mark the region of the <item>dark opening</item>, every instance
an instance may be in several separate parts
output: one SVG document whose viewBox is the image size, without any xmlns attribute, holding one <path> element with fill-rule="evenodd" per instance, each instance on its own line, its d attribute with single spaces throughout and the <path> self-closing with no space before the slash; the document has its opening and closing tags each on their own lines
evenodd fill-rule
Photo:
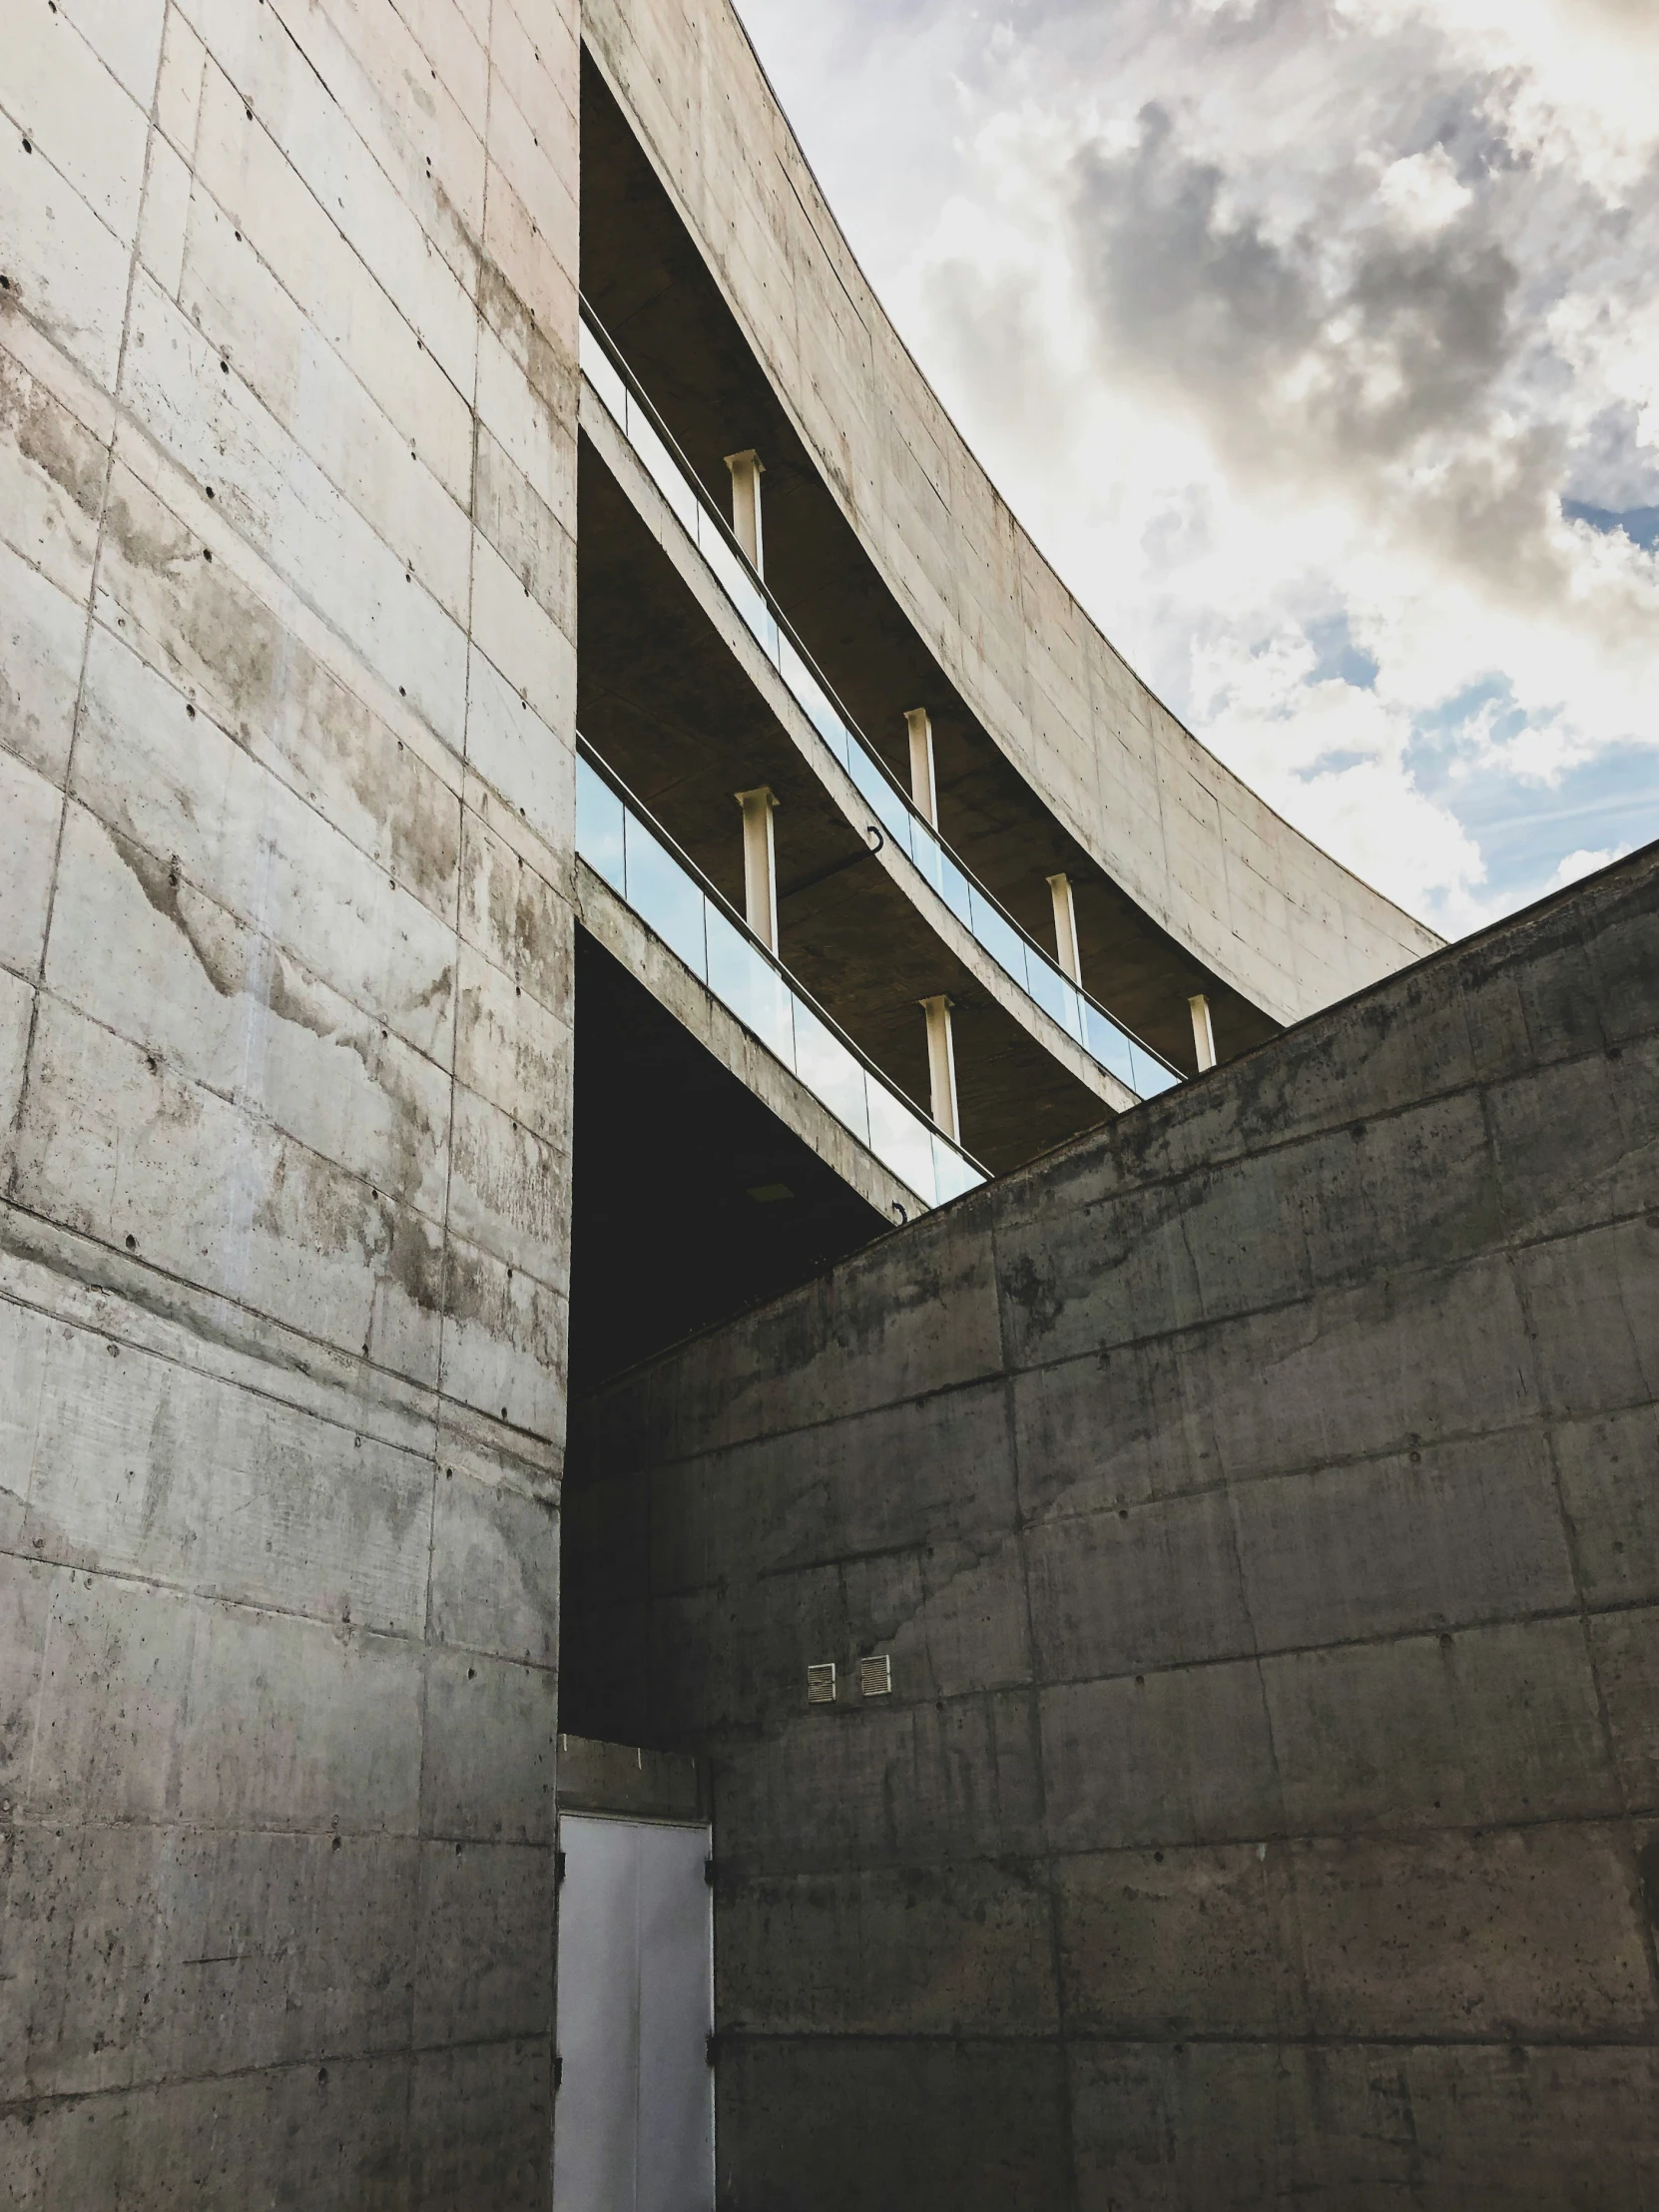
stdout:
<svg viewBox="0 0 1659 2212">
<path fill-rule="evenodd" d="M 697 1331 L 785 1291 L 897 1225 L 879 1215 L 585 932 L 577 932 L 573 1227 L 569 1358 L 572 1400 Z"/>
</svg>

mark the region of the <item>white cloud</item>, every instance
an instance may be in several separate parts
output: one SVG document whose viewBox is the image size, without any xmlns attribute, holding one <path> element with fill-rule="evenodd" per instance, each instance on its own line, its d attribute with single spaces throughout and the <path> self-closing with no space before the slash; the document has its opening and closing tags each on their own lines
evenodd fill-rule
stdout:
<svg viewBox="0 0 1659 2212">
<path fill-rule="evenodd" d="M 1381 887 L 1453 932 L 1530 899 L 1591 848 L 1563 855 L 1567 821 L 1621 837 L 1659 829 L 1622 820 L 1597 778 L 1659 737 L 1659 557 L 1613 519 L 1659 503 L 1659 9 L 1648 0 L 1010 0 L 993 15 L 934 0 L 742 0 L 763 55 L 875 285 L 991 475 L 1101 625 L 1202 738 L 1291 819 Z"/>
<path fill-rule="evenodd" d="M 1426 234 L 1440 231 L 1473 203 L 1473 192 L 1459 181 L 1453 163 L 1443 147 L 1436 146 L 1394 161 L 1383 170 L 1378 185 L 1377 198 L 1409 233 Z"/>
<path fill-rule="evenodd" d="M 1623 845 L 1599 850 L 1577 849 L 1564 855 L 1542 887 L 1545 894 L 1562 888 L 1612 863 L 1623 855 L 1629 848 Z"/>
</svg>

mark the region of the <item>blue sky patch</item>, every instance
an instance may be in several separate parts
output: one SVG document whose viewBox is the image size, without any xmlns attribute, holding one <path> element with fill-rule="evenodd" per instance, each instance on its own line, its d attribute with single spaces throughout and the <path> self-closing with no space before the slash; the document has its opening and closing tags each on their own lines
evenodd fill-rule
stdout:
<svg viewBox="0 0 1659 2212">
<path fill-rule="evenodd" d="M 1607 509 L 1574 499 L 1562 499 L 1562 513 L 1567 519 L 1584 522 L 1603 534 L 1622 533 L 1636 545 L 1649 552 L 1659 550 L 1659 506 L 1644 506 L 1618 510 Z"/>
</svg>

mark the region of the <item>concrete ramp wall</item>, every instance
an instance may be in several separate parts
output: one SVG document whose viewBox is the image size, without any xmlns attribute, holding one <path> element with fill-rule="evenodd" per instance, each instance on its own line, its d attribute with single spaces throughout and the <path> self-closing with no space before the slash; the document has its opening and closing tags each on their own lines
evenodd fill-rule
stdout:
<svg viewBox="0 0 1659 2212">
<path fill-rule="evenodd" d="M 1637 2207 L 1659 2198 L 1659 1997 L 1653 1955 L 1659 1865 L 1659 857 L 1655 850 L 1380 987 L 632 1379 L 580 1418 L 566 1490 L 565 1725 L 711 1757 L 717 1838 L 722 2201 L 736 2212 L 877 2212 L 929 2203 L 987 2212 L 1265 2206 Z M 807 1667 L 835 1662 L 837 1702 L 809 1705 Z M 857 1660 L 890 1658 L 891 1695 L 861 1694 Z"/>
</svg>

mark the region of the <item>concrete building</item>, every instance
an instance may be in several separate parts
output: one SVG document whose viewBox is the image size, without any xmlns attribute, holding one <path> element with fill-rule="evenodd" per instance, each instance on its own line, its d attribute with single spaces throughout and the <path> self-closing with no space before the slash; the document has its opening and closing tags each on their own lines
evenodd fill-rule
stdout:
<svg viewBox="0 0 1659 2212">
<path fill-rule="evenodd" d="M 0 76 L 0 2199 L 54 2207 L 796 2208 L 1643 2205 L 1659 2199 L 1659 1712 L 1654 1118 L 1659 936 L 1651 855 L 1451 950 L 1281 823 L 1144 689 L 1027 540 L 898 344 L 723 0 L 15 0 Z"/>
</svg>

